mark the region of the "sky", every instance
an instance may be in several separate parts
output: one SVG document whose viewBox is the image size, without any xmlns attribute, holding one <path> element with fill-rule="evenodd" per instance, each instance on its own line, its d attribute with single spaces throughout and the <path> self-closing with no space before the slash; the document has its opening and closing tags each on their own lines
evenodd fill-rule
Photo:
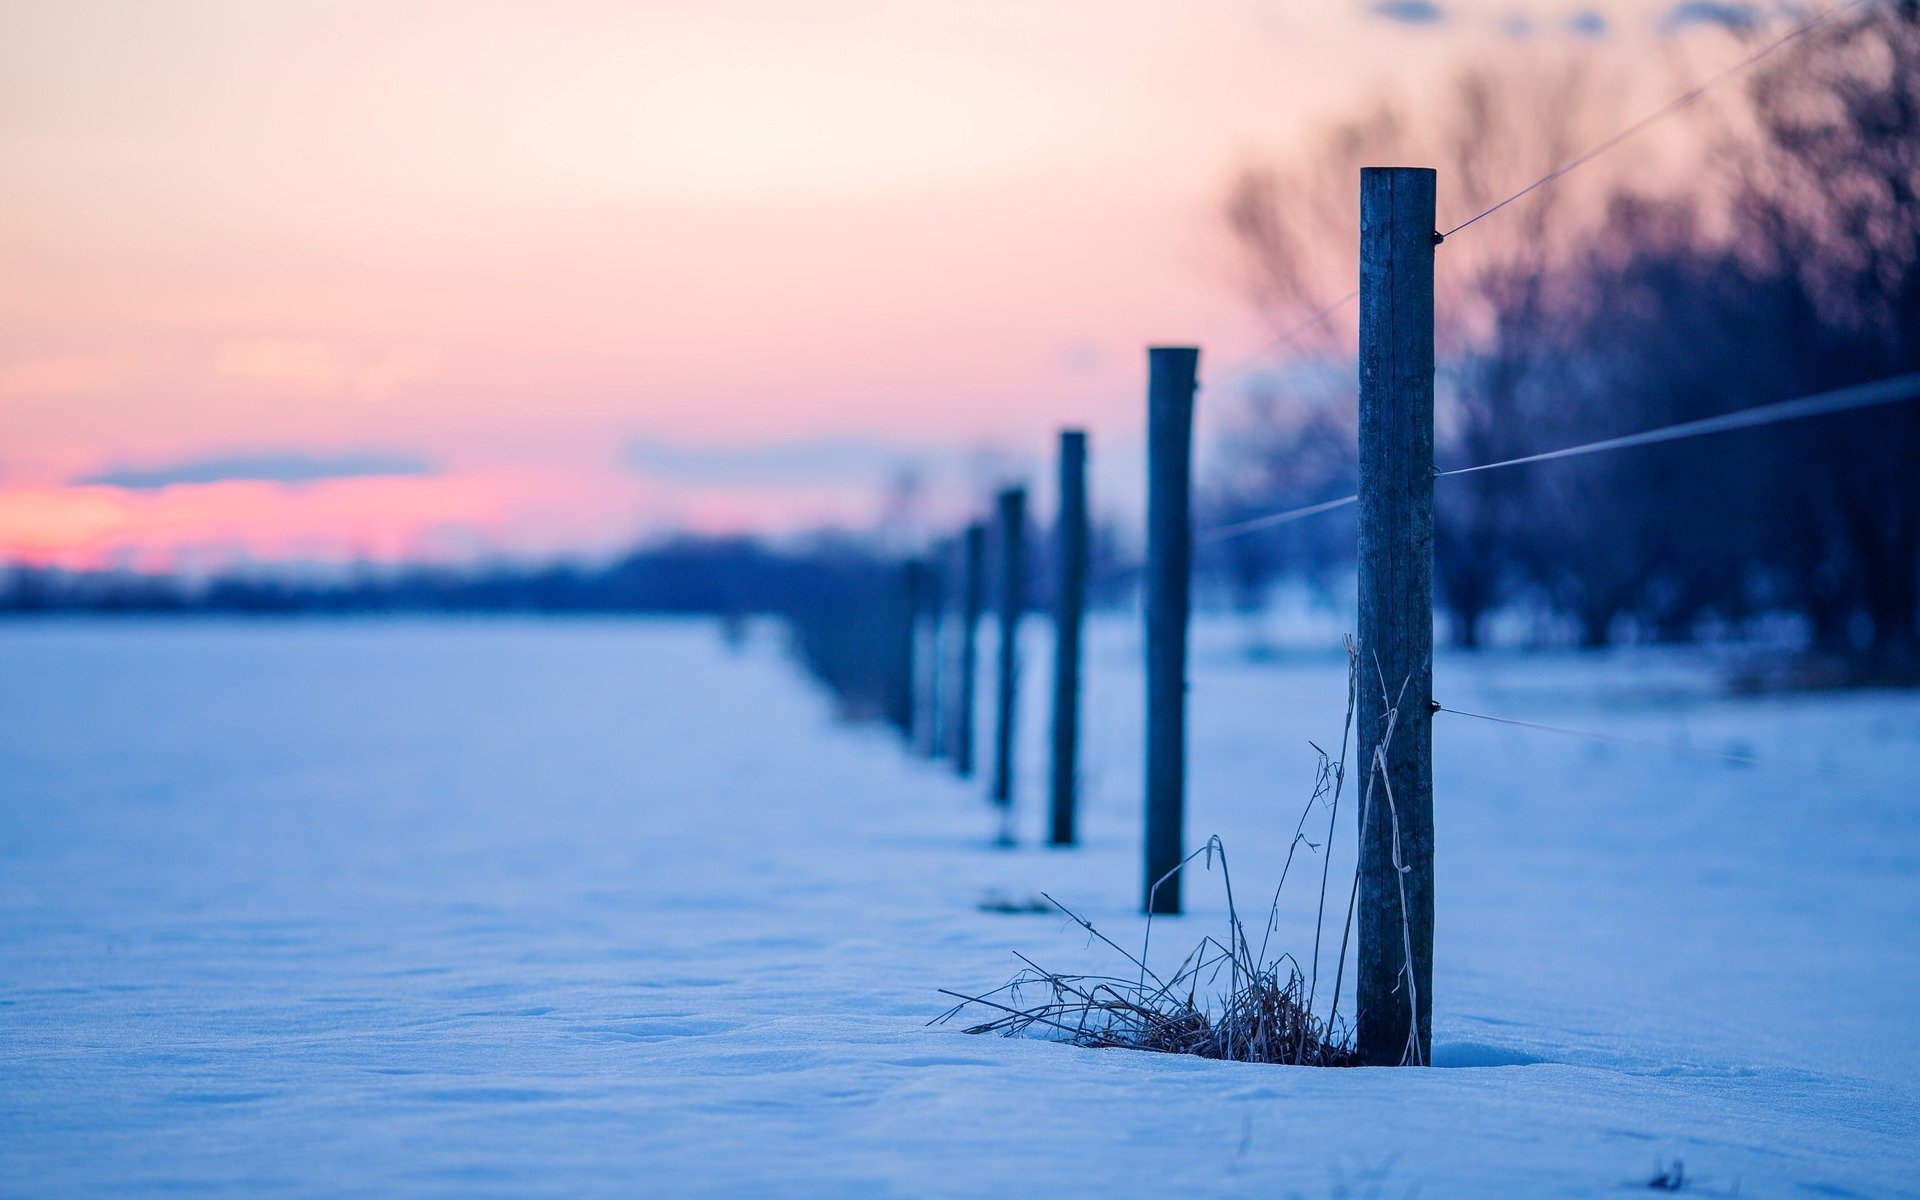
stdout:
<svg viewBox="0 0 1920 1200">
<path fill-rule="evenodd" d="M 1416 93 L 1473 56 L 1551 54 L 1629 62 L 1740 4 L 1436 0 L 1045 0 L 957 5 L 936 0 L 702 0 L 698 3 L 259 0 L 0 0 L 0 561 L 147 569 L 210 569 L 239 563 L 601 554 L 671 530 L 774 531 L 868 523 L 904 474 L 918 475 L 926 520 L 956 513 L 1000 481 L 1041 477 L 1058 427 L 1091 429 L 1097 503 L 1137 492 L 1145 345 L 1199 344 L 1206 364 L 1244 359 L 1269 339 L 1238 290 L 1220 202 L 1236 166 L 1299 154 L 1314 132 L 1386 88 Z"/>
</svg>

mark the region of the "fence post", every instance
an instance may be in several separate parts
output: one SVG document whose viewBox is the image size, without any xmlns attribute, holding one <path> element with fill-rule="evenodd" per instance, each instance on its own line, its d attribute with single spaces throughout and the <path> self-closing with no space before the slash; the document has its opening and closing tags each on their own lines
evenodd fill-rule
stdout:
<svg viewBox="0 0 1920 1200">
<path fill-rule="evenodd" d="M 915 654 L 923 565 L 918 559 L 909 559 L 902 565 L 898 583 L 898 594 L 894 604 L 896 626 L 893 632 L 893 647 L 888 678 L 888 718 L 909 746 L 913 746 L 916 699 L 915 680 L 916 671 Z"/>
<path fill-rule="evenodd" d="M 1017 687 L 1017 631 L 1023 605 L 1025 498 L 1024 488 L 1009 488 L 1000 493 L 998 506 L 1000 559 L 999 635 L 997 649 L 995 755 L 991 799 L 1005 810 L 1012 805 Z"/>
<path fill-rule="evenodd" d="M 1178 874 L 1156 886 L 1183 858 L 1186 663 L 1191 551 L 1190 499 L 1191 429 L 1199 350 L 1182 346 L 1149 349 L 1146 607 L 1146 808 L 1144 910 L 1157 914 L 1179 914 L 1182 883 Z"/>
<path fill-rule="evenodd" d="M 964 531 L 962 553 L 961 623 L 954 709 L 955 727 L 954 769 L 961 778 L 970 778 L 974 773 L 977 670 L 977 633 L 983 606 L 985 530 L 981 523 L 973 522 Z"/>
<path fill-rule="evenodd" d="M 924 695 L 925 718 L 920 731 L 920 749 L 927 758 L 942 758 L 947 752 L 946 726 L 950 718 L 947 699 L 944 693 L 946 661 L 944 646 L 947 617 L 947 583 L 950 572 L 948 560 L 952 556 L 940 552 L 946 546 L 942 545 L 928 556 L 925 578 L 925 610 L 927 614 Z"/>
<path fill-rule="evenodd" d="M 1057 567 L 1049 843 L 1059 847 L 1075 844 L 1080 665 L 1087 565 L 1086 433 L 1078 430 L 1063 430 L 1059 442 L 1059 507 L 1056 551 Z"/>
<path fill-rule="evenodd" d="M 1431 1039 L 1434 867 L 1431 735 L 1434 341 L 1435 171 L 1425 168 L 1366 168 L 1361 173 L 1359 396 L 1359 689 L 1357 750 L 1367 802 L 1360 831 L 1356 1036 L 1363 1062 L 1379 1065 L 1428 1063 Z M 1376 752 L 1384 765 L 1384 778 L 1374 778 Z"/>
</svg>

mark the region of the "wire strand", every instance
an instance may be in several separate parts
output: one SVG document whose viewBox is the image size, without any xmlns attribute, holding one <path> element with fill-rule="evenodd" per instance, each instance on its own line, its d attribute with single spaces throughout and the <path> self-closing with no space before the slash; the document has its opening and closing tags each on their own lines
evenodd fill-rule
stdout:
<svg viewBox="0 0 1920 1200">
<path fill-rule="evenodd" d="M 1748 754 L 1621 737 L 1597 732 L 1460 710 L 1434 702 L 1431 710 L 1506 726 L 1552 733 L 1596 742 L 1707 759 L 1753 768 L 1813 776 L 1838 781 L 1852 781 L 1846 774 L 1824 767 L 1774 762 Z"/>
<path fill-rule="evenodd" d="M 1631 447 L 1893 402 L 1916 395 L 1920 374 L 1817 396 L 1542 453 L 1435 473 L 1444 477 Z M 1713 88 L 1743 72 L 1822 25 L 1875 0 L 1852 0 L 1815 16 L 1514 193 L 1438 235 L 1442 241 L 1588 163 L 1662 119 L 1694 103 Z M 1197 533 L 1199 543 L 1210 544 L 1356 504 L 1358 496 L 1347 496 L 1213 527 Z M 1223 369 L 1227 376 L 1258 363 L 1275 348 L 1295 338 L 1359 296 L 1358 288 L 1327 304 L 1274 338 L 1260 351 Z M 1894 389 L 1898 394 L 1882 394 L 1882 389 Z"/>
<path fill-rule="evenodd" d="M 1502 468 L 1575 457 L 1839 413 L 1920 398 L 1920 371 L 1877 381 L 1640 432 L 1493 462 L 1435 472 L 1437 478 L 1473 474 Z M 1210 544 L 1356 504 L 1356 494 L 1205 528 L 1196 533 L 1196 542 Z"/>
<path fill-rule="evenodd" d="M 1304 319 L 1280 334 L 1268 345 L 1267 350 L 1275 348 L 1280 342 L 1291 342 L 1300 334 L 1323 321 L 1341 308 L 1357 299 L 1360 293 L 1357 287 L 1344 295 L 1328 303 Z"/>
<path fill-rule="evenodd" d="M 1196 540 L 1202 544 L 1210 544 L 1333 510 L 1357 503 L 1358 495 L 1347 496 L 1205 529 L 1197 533 Z"/>
<path fill-rule="evenodd" d="M 1709 434 L 1751 428 L 1904 401 L 1920 396 L 1920 371 L 1878 381 L 1630 434 L 1493 462 L 1436 472 L 1437 477 L 1448 477 L 1685 439 Z"/>
<path fill-rule="evenodd" d="M 1293 343 L 1300 334 L 1325 320 L 1340 309 L 1358 298 L 1359 292 L 1357 288 L 1321 307 L 1303 319 L 1273 337 L 1258 350 L 1232 361 L 1217 370 L 1222 378 L 1229 378 L 1242 371 L 1265 362 L 1272 353 L 1284 344 Z M 1206 386 L 1206 376 L 1215 373 L 1210 367 L 1203 375 L 1200 385 L 1203 391 Z"/>
<path fill-rule="evenodd" d="M 1850 2 L 1818 14 L 1792 29 L 1784 35 L 1703 82 L 1673 98 L 1660 107 L 1512 194 L 1440 234 L 1442 242 L 1539 189 L 1553 183 L 1611 150 L 1661 120 L 1693 104 L 1711 89 L 1745 71 L 1824 24 L 1852 10 L 1863 7 L 1874 0 L 1850 0 Z"/>
</svg>

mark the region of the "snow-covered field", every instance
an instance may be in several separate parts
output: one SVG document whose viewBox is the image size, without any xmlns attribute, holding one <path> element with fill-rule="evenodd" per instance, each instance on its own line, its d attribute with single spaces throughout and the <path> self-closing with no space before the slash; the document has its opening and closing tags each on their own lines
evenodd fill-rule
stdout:
<svg viewBox="0 0 1920 1200">
<path fill-rule="evenodd" d="M 1061 917 L 987 913 L 981 901 L 1052 892 L 1123 942 L 1138 941 L 1138 685 L 1131 623 L 1101 625 L 1091 667 L 1084 849 L 1040 849 L 1044 631 L 1034 623 L 1018 850 L 997 850 L 980 794 L 871 729 L 842 728 L 764 630 L 736 655 L 703 623 L 18 624 L 0 628 L 0 1194 L 24 1197 L 117 1194 L 551 1196 L 1592 1196 L 1644 1189 L 1656 1166 L 1679 1158 L 1699 1195 L 1920 1197 L 1920 696 L 1718 698 L 1707 676 L 1668 656 L 1443 658 L 1435 691 L 1447 705 L 1807 769 L 1767 770 L 1442 716 L 1436 722 L 1439 903 L 1435 1070 L 1318 1071 L 1084 1050 L 927 1027 L 944 987 L 991 988 L 1014 970 L 1013 949 L 1065 966 L 1104 961 Z M 1338 650 L 1249 661 L 1231 625 L 1197 638 L 1188 841 L 1223 835 L 1243 907 L 1262 907 L 1312 780 L 1311 739 L 1338 741 L 1345 677 Z M 1221 924 L 1217 873 L 1189 880 L 1190 915 L 1154 928 L 1169 952 Z M 1314 891 L 1294 883 L 1283 936 L 1298 950 Z"/>
</svg>

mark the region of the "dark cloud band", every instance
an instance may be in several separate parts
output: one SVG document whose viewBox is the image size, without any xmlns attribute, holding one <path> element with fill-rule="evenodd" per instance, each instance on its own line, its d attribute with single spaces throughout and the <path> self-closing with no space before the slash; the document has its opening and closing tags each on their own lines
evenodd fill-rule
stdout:
<svg viewBox="0 0 1920 1200">
<path fill-rule="evenodd" d="M 296 484 L 351 478 L 428 476 L 438 473 L 435 465 L 417 456 L 391 452 L 363 451 L 324 455 L 295 452 L 271 452 L 206 457 L 144 467 L 115 468 L 75 480 L 75 484 L 115 487 L 132 490 L 157 490 L 174 486 L 235 481 L 256 481 Z"/>
</svg>

